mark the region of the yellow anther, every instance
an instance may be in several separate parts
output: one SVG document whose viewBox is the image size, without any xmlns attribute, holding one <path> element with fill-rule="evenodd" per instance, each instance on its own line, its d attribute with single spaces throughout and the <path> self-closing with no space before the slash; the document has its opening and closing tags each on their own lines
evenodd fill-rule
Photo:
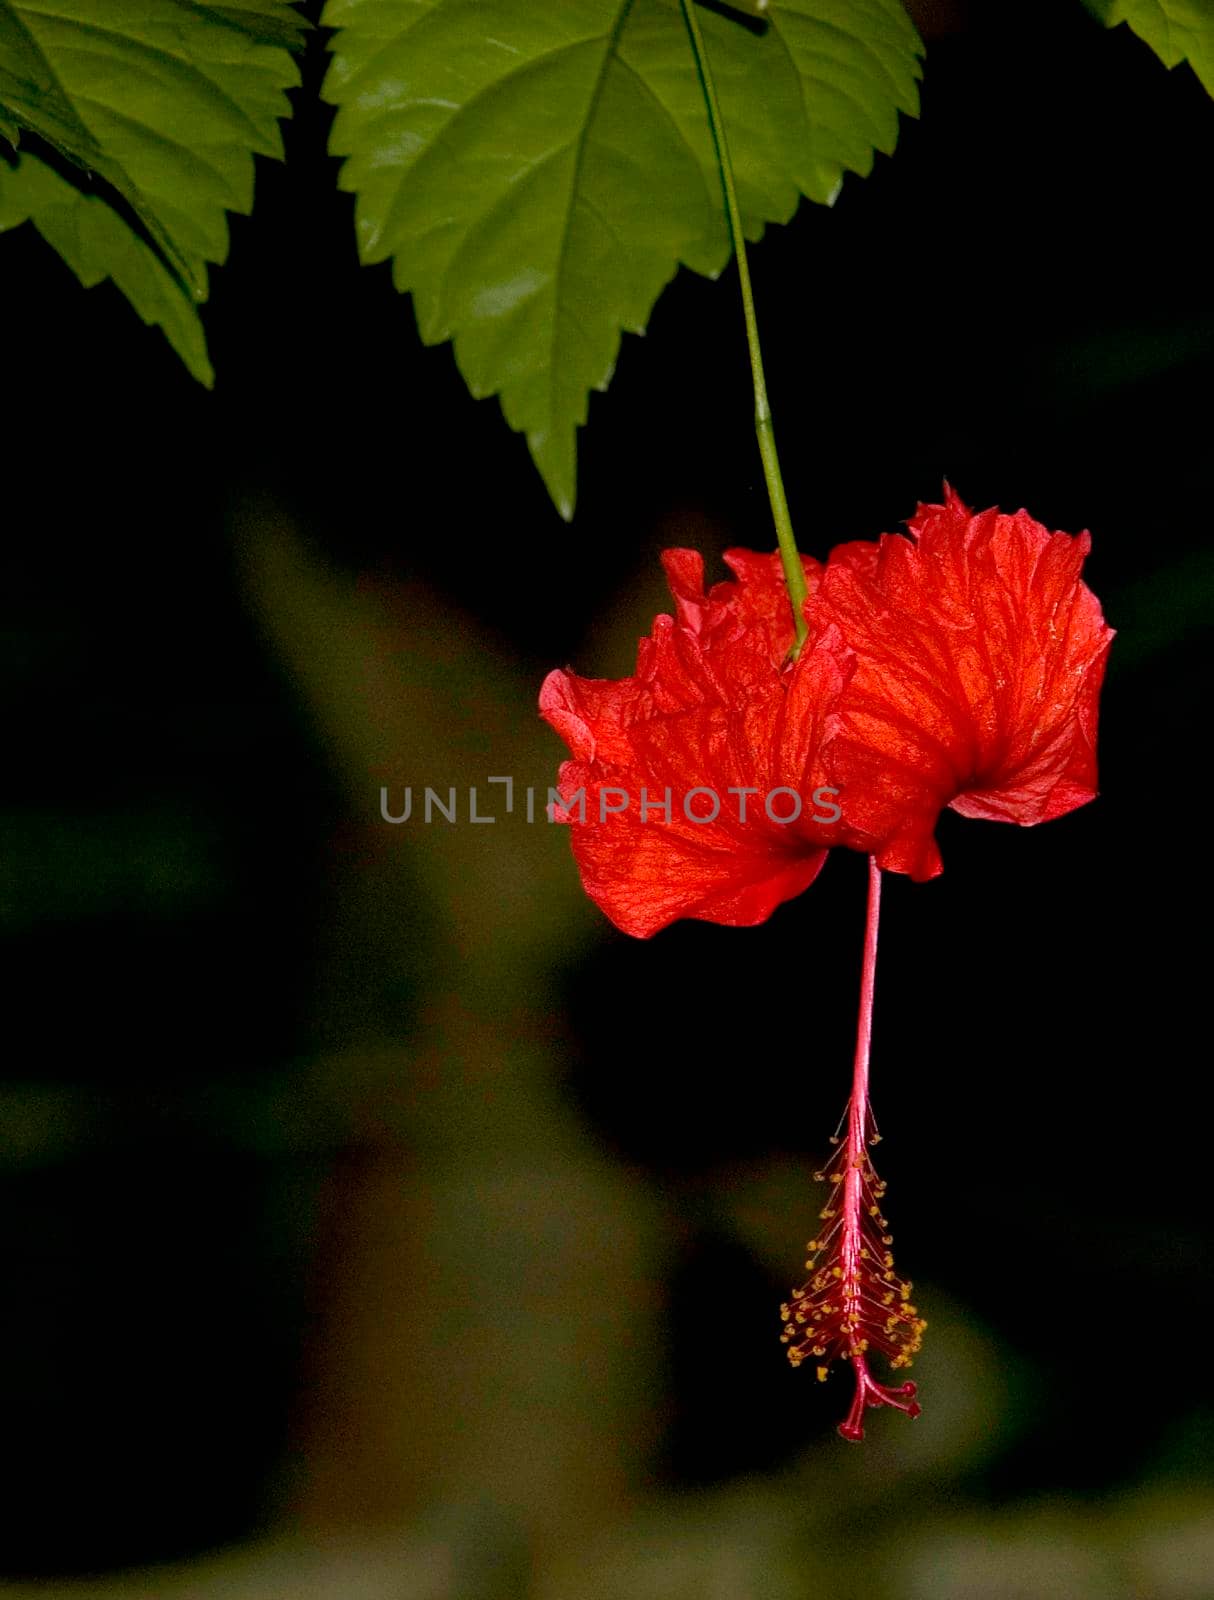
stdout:
<svg viewBox="0 0 1214 1600">
<path fill-rule="evenodd" d="M 818 1381 L 825 1382 L 827 1377 L 828 1369 L 826 1365 L 819 1365 L 817 1368 L 817 1373 Z"/>
</svg>

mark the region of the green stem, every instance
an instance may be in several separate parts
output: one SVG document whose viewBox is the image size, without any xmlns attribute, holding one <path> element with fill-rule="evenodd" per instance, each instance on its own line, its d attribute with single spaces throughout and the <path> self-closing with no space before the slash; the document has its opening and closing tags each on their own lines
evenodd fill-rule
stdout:
<svg viewBox="0 0 1214 1600">
<path fill-rule="evenodd" d="M 734 178 L 723 119 L 693 0 L 680 0 L 703 90 L 724 194 L 729 231 L 736 254 L 754 390 L 756 433 L 774 521 L 782 565 L 793 613 L 795 633 L 794 658 L 808 634 L 802 608 L 807 594 L 804 571 L 794 536 L 781 474 L 770 406 L 767 395 L 756 314 Z"/>
</svg>

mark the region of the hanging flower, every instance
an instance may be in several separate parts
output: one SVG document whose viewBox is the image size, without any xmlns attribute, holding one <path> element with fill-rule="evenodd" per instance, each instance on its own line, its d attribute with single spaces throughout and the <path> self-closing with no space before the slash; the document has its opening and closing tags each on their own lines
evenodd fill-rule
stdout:
<svg viewBox="0 0 1214 1600">
<path fill-rule="evenodd" d="M 1079 577 L 1091 538 L 1050 532 L 1023 511 L 1007 516 L 993 509 L 974 515 L 947 485 L 944 505 L 921 505 L 909 524 L 911 538 L 886 534 L 877 542 L 849 543 L 835 548 L 806 607 L 812 626 L 836 625 L 854 658 L 854 669 L 834 722 L 822 779 L 847 795 L 837 842 L 875 854 L 880 866 L 926 880 L 942 869 L 933 829 L 945 805 L 967 816 L 1030 825 L 1062 816 L 1095 797 L 1097 702 L 1113 632 L 1105 625 L 1098 600 Z"/>
<path fill-rule="evenodd" d="M 695 918 L 735 926 L 754 925 L 812 882 L 825 860 L 824 831 L 840 814 L 834 798 L 812 782 L 819 751 L 846 679 L 847 655 L 829 624 L 790 661 L 795 631 L 778 557 L 735 549 L 724 558 L 736 577 L 704 590 L 702 557 L 691 550 L 669 550 L 662 555 L 677 614 L 659 616 L 638 649 L 636 673 L 622 680 L 585 679 L 567 671 L 552 671 L 541 688 L 540 712 L 565 740 L 573 757 L 560 768 L 557 819 L 569 823 L 576 860 L 587 892 L 621 930 L 645 938 L 679 918 Z M 809 588 L 818 583 L 819 564 L 803 560 Z"/>
<path fill-rule="evenodd" d="M 793 1366 L 810 1360 L 823 1380 L 836 1358 L 851 1363 L 856 1393 L 840 1434 L 861 1440 L 866 1407 L 888 1405 L 917 1416 L 915 1384 L 883 1385 L 869 1371 L 870 1355 L 881 1352 L 895 1370 L 910 1366 L 926 1328 L 894 1266 L 870 1145 L 876 1141 L 868 1087 L 881 868 L 929 879 L 942 869 L 933 831 L 945 805 L 968 816 L 1030 825 L 1062 816 L 1096 796 L 1096 708 L 1112 633 L 1080 575 L 1090 538 L 1050 532 L 1026 514 L 972 513 L 947 486 L 944 505 L 919 506 L 909 534 L 836 547 L 824 568 L 805 559 L 807 638 L 793 660 L 793 622 L 778 557 L 734 550 L 725 557 L 736 578 L 704 591 L 702 558 L 682 549 L 663 554 L 677 615 L 657 617 L 630 678 L 609 682 L 553 671 L 543 685 L 539 708 L 572 751 L 560 770 L 558 820 L 568 822 L 585 889 L 622 931 L 646 937 L 682 916 L 749 926 L 812 883 L 831 845 L 869 854 L 870 886 L 857 1048 L 845 1135 L 823 1173 L 833 1188 L 806 1264 L 810 1276 L 782 1308 L 783 1340 Z"/>
</svg>

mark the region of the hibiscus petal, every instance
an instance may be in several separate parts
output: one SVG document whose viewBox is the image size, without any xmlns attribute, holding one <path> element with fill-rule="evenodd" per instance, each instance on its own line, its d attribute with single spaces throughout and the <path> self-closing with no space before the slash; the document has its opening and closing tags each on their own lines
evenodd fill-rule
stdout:
<svg viewBox="0 0 1214 1600">
<path fill-rule="evenodd" d="M 885 534 L 876 545 L 847 544 L 834 551 L 806 615 L 821 624 L 834 621 L 857 660 L 825 759 L 832 780 L 847 792 L 842 842 L 876 853 L 880 866 L 926 879 L 941 869 L 933 834 L 940 810 L 947 805 L 966 815 L 1029 825 L 1059 816 L 1095 797 L 1097 703 L 1112 631 L 1105 625 L 1097 599 L 1079 578 L 1090 538 L 1050 532 L 1024 512 L 972 514 L 950 488 L 944 505 L 919 506 L 908 537 Z"/>
<path fill-rule="evenodd" d="M 585 889 L 619 928 L 644 938 L 682 916 L 740 926 L 764 921 L 777 905 L 809 886 L 825 859 L 825 842 L 809 795 L 830 699 L 838 695 L 844 681 L 842 640 L 830 630 L 791 667 L 786 663 L 795 632 L 778 555 L 734 551 L 727 557 L 736 576 L 704 591 L 702 558 L 694 551 L 670 550 L 663 555 L 677 616 L 659 616 L 639 646 L 636 675 L 619 681 L 583 679 L 570 672 L 552 672 L 541 689 L 540 712 L 564 738 L 574 759 L 562 766 L 556 820 L 567 822 Z M 818 564 L 806 560 L 807 582 L 817 582 Z M 782 788 L 777 808 L 768 810 L 768 796 Z"/>
</svg>

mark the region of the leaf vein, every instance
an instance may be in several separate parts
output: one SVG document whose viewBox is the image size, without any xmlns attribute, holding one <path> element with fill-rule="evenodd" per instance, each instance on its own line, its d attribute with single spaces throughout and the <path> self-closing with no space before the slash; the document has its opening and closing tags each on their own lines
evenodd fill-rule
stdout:
<svg viewBox="0 0 1214 1600">
<path fill-rule="evenodd" d="M 215 78 L 211 76 L 196 62 L 187 57 L 159 46 L 149 44 L 133 35 L 92 23 L 62 17 L 55 13 L 43 12 L 39 14 L 70 22 L 75 31 L 117 41 L 131 53 L 149 56 L 154 61 L 171 61 L 203 85 L 230 108 L 243 124 L 246 133 L 260 145 L 263 136 L 256 124 L 235 98 L 229 94 Z M 69 100 L 89 98 L 68 94 Z M 119 58 L 119 65 L 124 68 L 126 64 Z"/>
<path fill-rule="evenodd" d="M 668 107 L 642 74 L 622 55 L 617 54 L 617 59 L 622 66 L 632 74 L 664 116 L 674 131 L 679 141 L 690 154 L 698 169 L 704 177 L 703 163 L 700 155 Z M 715 197 L 705 177 L 705 185 L 709 204 L 715 204 Z"/>
<path fill-rule="evenodd" d="M 559 288 L 566 266 L 573 219 L 587 146 L 612 61 L 619 59 L 617 47 L 634 0 L 622 0 L 618 7 L 615 24 L 606 39 L 607 46 L 591 98 L 586 117 L 578 137 L 564 225 L 554 281 L 557 286 L 557 308 L 554 314 L 550 345 L 549 400 L 551 410 L 555 411 L 555 392 L 557 376 L 557 347 L 562 319 L 559 312 Z"/>
<path fill-rule="evenodd" d="M 533 57 L 483 85 L 467 99 L 460 103 L 454 113 L 420 151 L 412 163 L 401 167 L 399 180 L 389 201 L 382 225 L 377 231 L 380 238 L 394 232 L 399 208 L 411 184 L 435 157 L 444 153 L 444 141 L 455 127 L 486 99 L 536 69 L 549 63 L 557 56 L 612 39 L 614 35 L 606 34 L 572 41 Z M 633 0 L 625 0 L 629 7 Z"/>
<path fill-rule="evenodd" d="M 87 95 L 79 95 L 80 104 L 97 107 L 109 117 L 166 148 L 181 151 L 193 163 L 210 173 L 218 182 L 225 194 L 232 194 L 227 174 L 197 146 L 188 145 L 170 135 L 118 110 L 114 107 Z M 135 192 L 141 195 L 150 192 L 131 180 L 127 168 L 122 167 Z M 239 196 L 234 196 L 227 209 L 238 209 Z"/>
</svg>

